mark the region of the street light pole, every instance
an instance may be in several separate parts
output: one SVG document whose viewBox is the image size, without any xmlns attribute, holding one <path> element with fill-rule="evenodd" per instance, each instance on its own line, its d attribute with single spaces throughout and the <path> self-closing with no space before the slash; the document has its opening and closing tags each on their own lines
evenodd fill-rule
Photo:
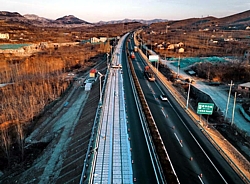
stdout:
<svg viewBox="0 0 250 184">
<path fill-rule="evenodd" d="M 107 68 L 109 68 L 108 60 L 109 54 L 107 52 Z"/>
<path fill-rule="evenodd" d="M 158 76 L 159 64 L 160 57 L 157 61 L 157 74 Z"/>
<path fill-rule="evenodd" d="M 232 118 L 231 127 L 233 125 L 234 121 L 234 115 L 236 102 L 236 96 L 237 92 L 235 92 L 234 103 L 233 109 Z"/>
<path fill-rule="evenodd" d="M 99 72 L 97 73 L 101 76 L 99 76 L 100 86 L 100 95 L 99 104 L 102 104 L 102 92 L 101 79 L 104 75 Z"/>
</svg>

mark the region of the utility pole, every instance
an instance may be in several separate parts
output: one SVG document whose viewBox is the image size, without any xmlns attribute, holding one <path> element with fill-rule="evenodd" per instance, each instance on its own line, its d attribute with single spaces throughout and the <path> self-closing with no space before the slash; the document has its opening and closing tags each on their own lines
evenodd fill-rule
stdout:
<svg viewBox="0 0 250 184">
<path fill-rule="evenodd" d="M 226 120 L 227 116 L 229 103 L 230 99 L 231 90 L 232 86 L 233 85 L 232 80 L 231 80 L 229 92 L 228 97 L 226 108 L 225 116 L 224 120 Z"/>
<path fill-rule="evenodd" d="M 178 62 L 178 66 L 177 70 L 178 68 L 177 73 L 177 78 L 179 78 L 179 74 L 180 66 L 180 53 L 179 56 Z"/>
<path fill-rule="evenodd" d="M 231 127 L 233 125 L 234 121 L 234 115 L 236 102 L 236 96 L 237 92 L 235 92 L 234 102 L 233 109 L 232 118 Z"/>
<path fill-rule="evenodd" d="M 109 53 L 105 53 L 107 54 L 107 68 L 109 68 L 109 64 L 108 60 L 109 56 Z"/>
<path fill-rule="evenodd" d="M 190 92 L 190 83 L 189 81 L 188 93 L 186 105 L 186 109 L 188 109 L 189 98 Z"/>
</svg>

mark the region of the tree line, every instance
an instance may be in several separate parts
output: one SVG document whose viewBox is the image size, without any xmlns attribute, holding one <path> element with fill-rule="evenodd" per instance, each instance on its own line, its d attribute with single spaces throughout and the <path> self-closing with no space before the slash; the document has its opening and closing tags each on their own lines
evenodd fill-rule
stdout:
<svg viewBox="0 0 250 184">
<path fill-rule="evenodd" d="M 0 145 L 3 151 L 0 151 L 0 155 L 5 156 L 5 162 L 11 163 L 11 156 L 12 146 L 17 143 L 18 147 L 18 152 L 21 154 L 20 161 L 24 158 L 24 140 L 26 136 L 28 127 L 33 121 L 34 117 L 38 116 L 43 111 L 46 106 L 62 95 L 69 86 L 71 82 L 70 80 L 65 80 L 66 73 L 76 69 L 84 68 L 85 64 L 92 61 L 90 60 L 97 55 L 106 53 L 109 44 L 102 44 L 100 45 L 86 45 L 66 46 L 55 49 L 46 49 L 27 58 L 21 58 L 7 57 L 1 62 L 0 79 L 0 83 L 4 83 L 8 85 L 0 88 Z"/>
</svg>

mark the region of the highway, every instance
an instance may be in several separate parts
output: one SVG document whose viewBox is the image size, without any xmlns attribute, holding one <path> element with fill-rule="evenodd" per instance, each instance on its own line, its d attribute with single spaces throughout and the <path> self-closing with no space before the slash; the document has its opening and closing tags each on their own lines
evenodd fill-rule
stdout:
<svg viewBox="0 0 250 184">
<path fill-rule="evenodd" d="M 133 174 L 136 179 L 136 183 L 147 184 L 157 183 L 157 180 L 148 149 L 146 140 L 142 126 L 142 120 L 139 113 L 138 107 L 136 104 L 135 94 L 134 94 L 131 76 L 127 61 L 128 57 L 125 49 L 122 49 L 122 63 L 124 83 L 125 94 L 126 104 L 126 108 L 128 124 L 130 140 L 131 150 L 132 148 L 131 154 L 133 162 Z M 124 43 L 124 48 L 125 48 L 126 43 Z"/>
<path fill-rule="evenodd" d="M 202 133 L 202 130 L 197 127 L 185 111 L 177 102 L 163 85 L 157 80 L 154 82 L 150 82 L 144 77 L 143 70 L 145 65 L 143 60 L 137 52 L 136 57 L 133 62 L 136 73 L 153 116 L 161 135 L 168 153 L 170 157 L 180 182 L 181 183 L 243 183 L 243 182 L 229 165 Z M 161 101 L 158 96 L 165 93 L 168 97 L 170 101 Z M 133 44 L 129 46 L 132 51 Z"/>
<path fill-rule="evenodd" d="M 127 58 L 125 50 L 126 43 L 121 41 L 127 37 L 125 35 L 119 42 L 112 57 L 107 74 L 105 76 L 100 73 L 99 72 L 100 78 L 105 77 L 102 94 L 100 98 L 99 108 L 101 109 L 99 116 L 99 121 L 94 143 L 89 150 L 88 159 L 91 157 L 91 165 L 89 168 L 85 163 L 80 183 L 132 183 L 134 182 L 146 184 L 159 183 L 165 183 L 165 182 L 157 156 L 153 151 L 149 136 L 145 132 L 143 125 L 142 114 L 138 108 L 135 91 L 131 81 L 132 80 L 131 75 L 128 69 Z"/>
</svg>

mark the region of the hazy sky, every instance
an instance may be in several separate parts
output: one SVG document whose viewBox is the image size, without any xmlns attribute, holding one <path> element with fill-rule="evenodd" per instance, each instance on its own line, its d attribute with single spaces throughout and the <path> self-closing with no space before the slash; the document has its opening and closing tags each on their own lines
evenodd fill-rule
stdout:
<svg viewBox="0 0 250 184">
<path fill-rule="evenodd" d="M 39 16 L 52 19 L 56 19 L 68 15 L 73 15 L 83 20 L 94 23 L 103 20 L 103 21 L 114 20 L 119 20 L 127 18 L 132 19 L 146 19 L 146 20 L 158 18 L 172 20 L 184 19 L 194 17 L 202 17 L 210 15 L 217 17 L 223 17 L 248 10 L 250 10 L 250 0 L 70 0 L 19 0 L 0 0 L 1 7 L 0 11 L 18 12 L 22 15 L 27 14 L 35 14 Z"/>
</svg>

